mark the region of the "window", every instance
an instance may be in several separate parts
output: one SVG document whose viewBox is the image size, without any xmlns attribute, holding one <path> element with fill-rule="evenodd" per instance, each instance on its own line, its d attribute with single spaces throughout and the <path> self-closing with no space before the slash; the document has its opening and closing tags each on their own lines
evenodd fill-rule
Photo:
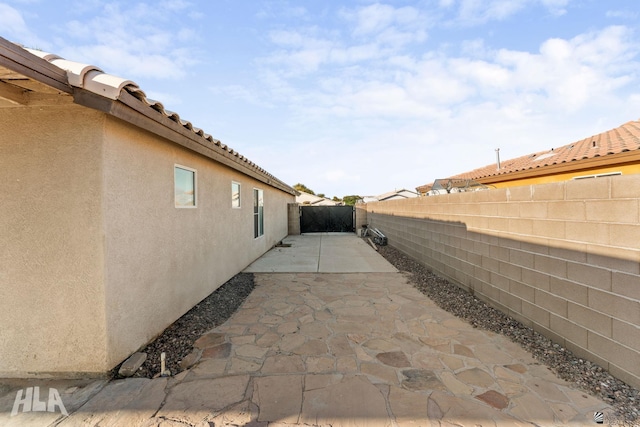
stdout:
<svg viewBox="0 0 640 427">
<path fill-rule="evenodd" d="M 264 207 L 263 190 L 254 189 L 254 238 L 258 238 L 264 234 Z"/>
<path fill-rule="evenodd" d="M 174 165 L 174 192 L 175 208 L 196 208 L 196 170 L 184 166 Z"/>
<path fill-rule="evenodd" d="M 240 197 L 241 191 L 240 192 L 241 187 L 240 183 L 234 182 L 232 180 L 231 189 L 231 202 L 232 208 L 236 208 L 237 209 L 241 207 L 241 201 Z"/>
</svg>

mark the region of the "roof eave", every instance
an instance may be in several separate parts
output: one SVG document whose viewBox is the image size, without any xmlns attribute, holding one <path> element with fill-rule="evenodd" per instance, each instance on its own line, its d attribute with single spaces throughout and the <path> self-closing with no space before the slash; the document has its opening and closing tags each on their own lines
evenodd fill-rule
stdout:
<svg viewBox="0 0 640 427">
<path fill-rule="evenodd" d="M 190 150 L 198 153 L 279 190 L 295 196 L 296 190 L 247 159 L 204 133 L 191 127 L 189 129 L 141 101 L 126 90 L 122 89 L 115 99 L 103 96 L 84 88 L 72 86 L 69 82 L 67 73 L 59 67 L 11 42 L 0 37 L 0 65 L 31 79 L 72 95 L 75 103 L 82 106 L 98 110 L 167 139 Z"/>
<path fill-rule="evenodd" d="M 123 90 L 117 100 L 112 100 L 83 89 L 75 88 L 74 97 L 76 104 L 101 111 L 112 116 L 171 141 L 188 149 L 229 167 L 268 185 L 295 196 L 296 192 L 293 188 L 251 163 L 245 158 L 240 158 L 226 149 L 187 129 L 154 109 L 149 107 L 138 99 Z"/>
<path fill-rule="evenodd" d="M 66 93 L 73 93 L 73 89 L 69 83 L 67 75 L 64 71 L 49 62 L 30 53 L 21 47 L 1 37 L 0 38 L 0 65 L 20 74 L 48 85 Z"/>
</svg>

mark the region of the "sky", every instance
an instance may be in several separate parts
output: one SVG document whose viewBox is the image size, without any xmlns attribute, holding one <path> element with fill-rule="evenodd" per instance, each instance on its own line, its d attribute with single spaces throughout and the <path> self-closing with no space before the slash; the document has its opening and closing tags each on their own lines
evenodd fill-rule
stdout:
<svg viewBox="0 0 640 427">
<path fill-rule="evenodd" d="M 290 185 L 300 183 L 329 197 L 351 195 L 371 196 L 402 188 L 409 189 L 495 162 L 495 149 L 499 147 L 502 160 L 565 145 L 640 118 L 640 9 L 636 0 L 427 0 L 421 1 L 315 0 L 209 0 L 101 1 L 0 0 L 0 35 L 10 41 L 58 55 L 69 60 L 96 65 L 108 73 L 130 79 L 151 97 Z"/>
</svg>

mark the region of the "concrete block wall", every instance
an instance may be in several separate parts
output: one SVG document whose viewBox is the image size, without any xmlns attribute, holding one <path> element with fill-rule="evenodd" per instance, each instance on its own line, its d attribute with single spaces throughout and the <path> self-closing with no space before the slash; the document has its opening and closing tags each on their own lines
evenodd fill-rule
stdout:
<svg viewBox="0 0 640 427">
<path fill-rule="evenodd" d="M 640 388 L 640 175 L 629 175 L 529 186 L 367 204 L 368 223 L 386 233 L 390 244 L 520 321 L 568 348 L 579 356 L 597 362 L 617 377 Z"/>
<path fill-rule="evenodd" d="M 363 204 L 356 204 L 355 209 L 355 228 L 357 233 L 357 230 L 363 228 L 364 225 L 368 224 L 366 206 Z"/>
<path fill-rule="evenodd" d="M 300 203 L 288 203 L 288 235 L 301 235 L 300 220 Z"/>
</svg>

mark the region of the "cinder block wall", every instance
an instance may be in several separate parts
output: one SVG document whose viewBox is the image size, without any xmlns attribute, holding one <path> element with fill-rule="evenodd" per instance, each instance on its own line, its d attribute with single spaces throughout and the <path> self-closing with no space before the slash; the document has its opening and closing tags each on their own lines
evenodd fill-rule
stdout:
<svg viewBox="0 0 640 427">
<path fill-rule="evenodd" d="M 301 235 L 300 222 L 300 203 L 288 203 L 288 235 Z"/>
<path fill-rule="evenodd" d="M 362 204 L 357 204 L 355 207 L 355 227 L 356 231 L 361 228 L 368 223 L 366 206 Z"/>
<path fill-rule="evenodd" d="M 390 244 L 487 302 L 568 348 L 579 356 L 597 362 L 620 379 L 640 388 L 640 174 L 528 186 L 367 204 L 368 222 L 386 234 Z"/>
</svg>

